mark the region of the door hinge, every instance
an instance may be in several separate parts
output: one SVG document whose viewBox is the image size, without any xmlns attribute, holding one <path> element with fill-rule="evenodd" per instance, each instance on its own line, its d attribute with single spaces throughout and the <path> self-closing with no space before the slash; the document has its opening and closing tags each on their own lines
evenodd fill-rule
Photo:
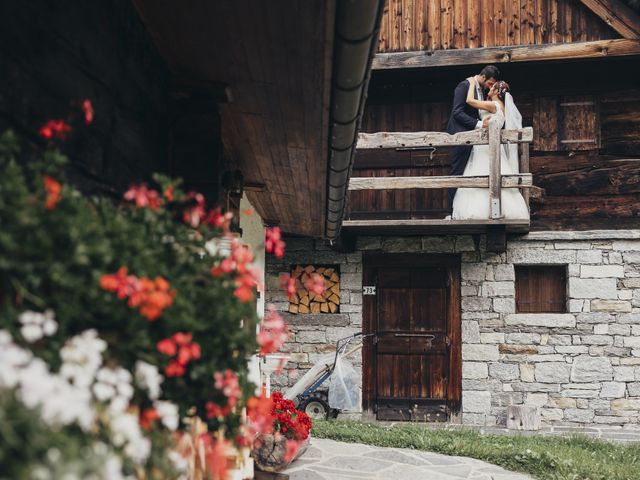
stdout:
<svg viewBox="0 0 640 480">
<path fill-rule="evenodd" d="M 445 342 L 448 348 L 449 347 L 451 346 L 451 341 L 449 336 L 447 336 L 449 335 L 445 336 Z"/>
<path fill-rule="evenodd" d="M 374 414 L 375 412 L 377 415 L 378 411 L 378 405 L 376 402 L 373 407 Z"/>
</svg>

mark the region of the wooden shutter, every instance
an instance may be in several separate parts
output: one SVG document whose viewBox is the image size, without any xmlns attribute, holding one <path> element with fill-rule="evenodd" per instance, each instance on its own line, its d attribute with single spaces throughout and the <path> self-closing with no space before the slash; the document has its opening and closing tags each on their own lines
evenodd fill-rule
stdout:
<svg viewBox="0 0 640 480">
<path fill-rule="evenodd" d="M 566 312 L 566 266 L 516 266 L 516 312 L 521 313 L 561 313 Z"/>
<path fill-rule="evenodd" d="M 596 150 L 600 145 L 600 136 L 597 105 L 594 95 L 572 95 L 574 96 L 542 97 L 536 99 L 534 115 L 534 150 L 539 151 L 573 151 Z"/>
</svg>

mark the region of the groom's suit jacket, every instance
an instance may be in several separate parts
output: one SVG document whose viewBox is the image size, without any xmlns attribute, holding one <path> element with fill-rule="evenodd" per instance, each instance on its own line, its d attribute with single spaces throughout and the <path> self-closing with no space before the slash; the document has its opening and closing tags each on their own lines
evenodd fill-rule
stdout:
<svg viewBox="0 0 640 480">
<path fill-rule="evenodd" d="M 447 132 L 450 134 L 466 131 L 474 130 L 479 120 L 479 111 L 466 103 L 466 99 L 469 87 L 469 80 L 463 80 L 456 88 L 454 94 L 453 106 L 447 126 Z M 477 98 L 477 92 L 474 90 L 474 98 Z"/>
</svg>

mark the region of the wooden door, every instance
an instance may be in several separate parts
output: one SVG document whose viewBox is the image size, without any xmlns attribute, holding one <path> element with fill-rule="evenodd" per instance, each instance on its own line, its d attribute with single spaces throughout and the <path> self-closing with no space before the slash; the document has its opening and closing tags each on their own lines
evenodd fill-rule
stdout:
<svg viewBox="0 0 640 480">
<path fill-rule="evenodd" d="M 376 285 L 375 295 L 365 296 L 365 329 L 376 335 L 365 355 L 367 363 L 365 369 L 365 406 L 370 406 L 379 420 L 446 421 L 450 413 L 459 407 L 461 383 L 459 280 L 459 264 L 456 256 L 401 255 L 381 256 L 365 261 L 365 286 Z"/>
</svg>

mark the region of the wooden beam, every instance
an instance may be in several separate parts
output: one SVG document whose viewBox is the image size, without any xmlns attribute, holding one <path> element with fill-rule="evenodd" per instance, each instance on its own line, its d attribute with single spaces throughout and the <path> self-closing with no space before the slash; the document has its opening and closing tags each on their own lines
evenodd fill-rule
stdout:
<svg viewBox="0 0 640 480">
<path fill-rule="evenodd" d="M 489 188 L 489 176 L 415 176 L 413 177 L 351 177 L 348 188 L 350 191 L 363 190 L 385 190 L 408 189 L 430 189 L 453 188 Z M 532 174 L 518 174 L 514 175 L 504 175 L 501 179 L 501 184 L 502 188 L 528 188 L 532 187 Z"/>
<path fill-rule="evenodd" d="M 504 120 L 503 115 L 493 115 L 489 123 L 489 176 L 488 183 L 489 187 L 490 215 L 492 219 L 498 219 L 502 216 L 501 209 L 501 164 L 500 160 L 501 152 L 501 128 Z"/>
<path fill-rule="evenodd" d="M 343 230 L 352 231 L 359 234 L 392 235 L 404 234 L 409 235 L 434 234 L 477 234 L 486 233 L 491 226 L 504 226 L 507 233 L 527 233 L 531 227 L 529 219 L 472 220 L 420 219 L 405 219 L 401 220 L 343 220 Z"/>
<path fill-rule="evenodd" d="M 358 138 L 357 149 L 393 148 L 430 147 L 464 145 L 487 145 L 489 141 L 488 128 L 450 134 L 439 132 L 393 132 L 359 133 Z M 529 143 L 533 141 L 533 130 L 531 126 L 518 130 L 501 130 L 501 143 Z"/>
<path fill-rule="evenodd" d="M 640 55 L 640 40 L 618 39 L 587 42 L 535 45 L 492 47 L 469 49 L 461 49 L 401 52 L 377 54 L 373 60 L 372 69 L 376 70 L 443 67 L 462 65 L 523 62 L 614 57 L 621 56 Z"/>
<path fill-rule="evenodd" d="M 599 17 L 613 29 L 626 39 L 640 39 L 640 16 L 620 0 L 581 0 L 579 1 Z"/>
</svg>

